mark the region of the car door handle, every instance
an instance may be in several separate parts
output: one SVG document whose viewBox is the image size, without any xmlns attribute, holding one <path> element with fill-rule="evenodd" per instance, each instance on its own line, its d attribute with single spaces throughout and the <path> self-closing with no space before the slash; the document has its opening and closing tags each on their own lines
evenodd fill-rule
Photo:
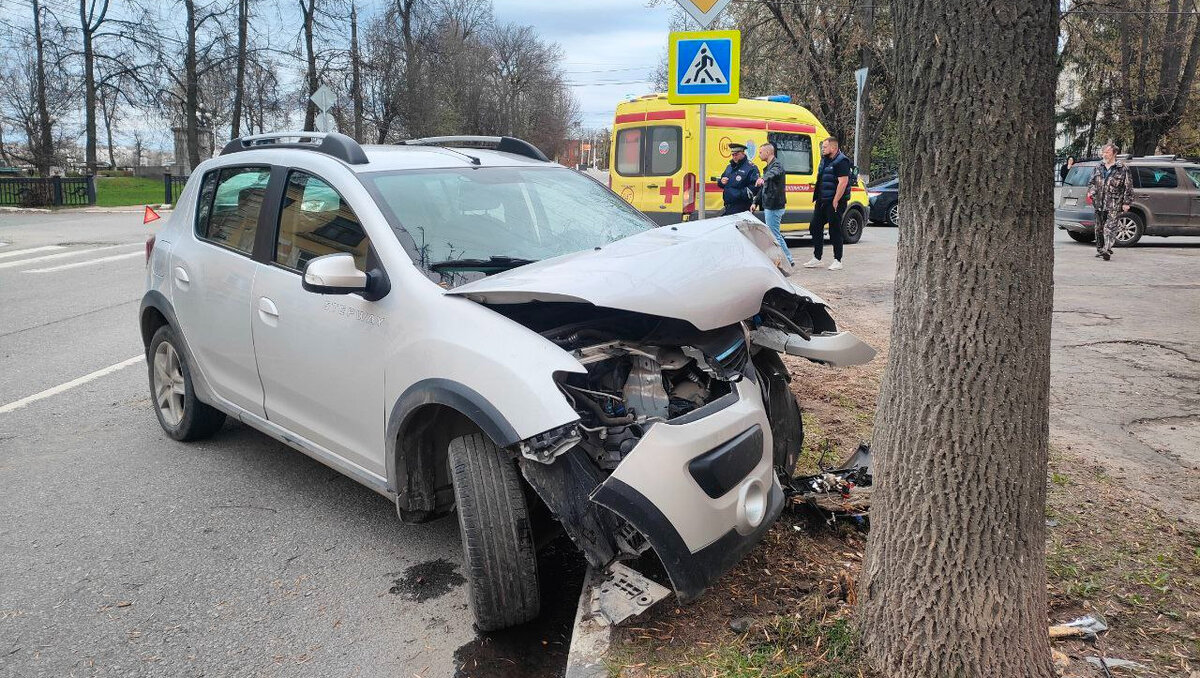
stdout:
<svg viewBox="0 0 1200 678">
<path fill-rule="evenodd" d="M 278 325 L 279 313 L 277 308 L 273 301 L 266 297 L 261 297 L 258 302 L 258 309 L 260 317 L 265 323 L 273 327 Z"/>
<path fill-rule="evenodd" d="M 190 283 L 190 279 L 185 269 L 178 266 L 174 270 L 174 276 L 177 287 L 184 290 L 188 289 Z"/>
</svg>

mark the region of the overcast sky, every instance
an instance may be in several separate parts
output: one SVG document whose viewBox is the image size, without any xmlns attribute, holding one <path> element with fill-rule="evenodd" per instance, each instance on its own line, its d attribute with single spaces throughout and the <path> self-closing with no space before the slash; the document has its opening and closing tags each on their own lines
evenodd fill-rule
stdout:
<svg viewBox="0 0 1200 678">
<path fill-rule="evenodd" d="M 673 3 L 647 8 L 645 0 L 494 0 L 494 13 L 498 21 L 532 25 L 543 38 L 561 44 L 566 56 L 565 69 L 581 108 L 583 126 L 593 128 L 611 125 L 616 104 L 627 94 L 641 95 L 651 91 L 653 73 L 666 48 Z"/>
</svg>

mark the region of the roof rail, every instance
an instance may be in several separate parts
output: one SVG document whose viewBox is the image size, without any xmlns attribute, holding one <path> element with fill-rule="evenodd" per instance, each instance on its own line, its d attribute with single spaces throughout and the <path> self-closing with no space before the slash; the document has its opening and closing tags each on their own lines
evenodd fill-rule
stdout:
<svg viewBox="0 0 1200 678">
<path fill-rule="evenodd" d="M 1158 155 L 1137 156 L 1133 159 L 1146 160 L 1164 160 L 1169 161 L 1186 160 L 1183 156 L 1172 154 L 1162 154 Z"/>
<path fill-rule="evenodd" d="M 275 133 L 246 136 L 232 140 L 222 149 L 221 156 L 242 151 L 265 147 L 276 148 L 288 148 L 310 150 L 331 156 L 353 165 L 367 164 L 368 160 L 364 151 L 354 139 L 342 134 L 301 131 Z"/>
<path fill-rule="evenodd" d="M 514 137 L 504 136 L 441 136 L 407 140 L 400 143 L 407 145 L 441 146 L 448 147 L 471 147 L 484 148 L 523 156 L 544 162 L 550 162 L 549 158 L 539 149 L 531 143 Z"/>
</svg>

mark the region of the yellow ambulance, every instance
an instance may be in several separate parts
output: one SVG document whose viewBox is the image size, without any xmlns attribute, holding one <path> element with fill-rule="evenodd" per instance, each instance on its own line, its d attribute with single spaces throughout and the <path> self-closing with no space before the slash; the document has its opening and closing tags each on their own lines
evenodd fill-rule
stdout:
<svg viewBox="0 0 1200 678">
<path fill-rule="evenodd" d="M 670 105 L 665 94 L 650 94 L 621 103 L 617 106 L 613 127 L 609 177 L 611 189 L 661 226 L 698 218 L 698 189 L 702 184 L 707 216 L 718 216 L 723 209 L 721 188 L 716 181 L 730 161 L 730 143 L 746 144 L 748 156 L 762 169 L 756 154 L 758 146 L 767 141 L 773 144 L 787 172 L 787 207 L 782 226 L 783 233 L 807 234 L 813 211 L 813 190 L 820 158 L 820 141 L 830 136 L 819 120 L 806 108 L 786 102 L 787 97 L 771 97 L 767 99 L 741 99 L 736 103 L 707 105 L 706 180 L 700 183 L 698 161 L 700 149 L 698 105 Z M 857 242 L 867 221 L 868 197 L 862 181 L 851 188 L 850 204 L 843 220 L 847 243 Z"/>
</svg>

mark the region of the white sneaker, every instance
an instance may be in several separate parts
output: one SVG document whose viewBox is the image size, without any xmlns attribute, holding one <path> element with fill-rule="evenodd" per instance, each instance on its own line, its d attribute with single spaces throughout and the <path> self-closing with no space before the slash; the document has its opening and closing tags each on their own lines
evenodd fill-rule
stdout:
<svg viewBox="0 0 1200 678">
<path fill-rule="evenodd" d="M 822 262 L 818 259 L 814 258 L 809 261 L 803 264 L 803 267 L 808 268 L 815 268 L 820 266 Z"/>
<path fill-rule="evenodd" d="M 840 260 L 835 260 L 829 265 L 828 269 L 834 271 L 843 269 L 843 265 Z"/>
</svg>

